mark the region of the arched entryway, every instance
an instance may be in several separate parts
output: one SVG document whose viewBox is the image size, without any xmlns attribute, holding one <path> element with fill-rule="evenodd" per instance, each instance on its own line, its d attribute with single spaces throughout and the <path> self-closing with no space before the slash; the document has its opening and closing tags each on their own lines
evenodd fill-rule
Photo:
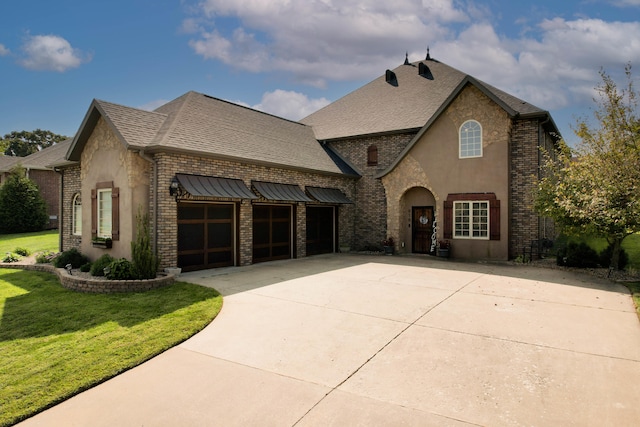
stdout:
<svg viewBox="0 0 640 427">
<path fill-rule="evenodd" d="M 421 187 L 414 187 L 405 192 L 401 199 L 401 210 L 404 214 L 404 232 L 402 238 L 405 243 L 407 252 L 425 254 L 430 254 L 434 252 L 435 248 L 435 234 L 437 226 L 436 219 L 436 201 L 434 196 L 428 189 Z"/>
</svg>

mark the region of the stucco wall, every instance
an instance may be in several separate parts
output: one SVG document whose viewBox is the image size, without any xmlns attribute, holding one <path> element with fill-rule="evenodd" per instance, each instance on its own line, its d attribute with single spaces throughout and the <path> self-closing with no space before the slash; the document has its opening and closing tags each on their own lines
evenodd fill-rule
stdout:
<svg viewBox="0 0 640 427">
<path fill-rule="evenodd" d="M 139 208 L 148 213 L 149 205 L 150 164 L 135 153 L 126 149 L 123 144 L 112 131 L 104 120 L 100 118 L 92 134 L 88 139 L 81 155 L 81 168 L 80 173 L 82 202 L 82 234 L 81 251 L 93 260 L 107 252 L 115 258 L 124 257 L 130 259 L 131 255 L 130 244 L 135 237 L 136 214 Z M 119 201 L 119 240 L 114 240 L 112 249 L 106 249 L 94 248 L 91 243 L 91 190 L 95 188 L 97 183 L 113 181 L 114 187 L 118 187 L 120 192 Z"/>
<path fill-rule="evenodd" d="M 436 219 L 439 225 L 438 239 L 443 239 L 443 202 L 450 193 L 494 193 L 501 202 L 500 222 L 501 240 L 452 239 L 452 254 L 457 258 L 492 259 L 506 259 L 508 255 L 509 154 L 509 145 L 511 121 L 506 112 L 473 86 L 467 86 L 421 137 L 393 171 L 382 179 L 389 203 L 389 214 L 387 224 L 390 234 L 408 238 L 406 219 L 408 204 L 403 199 L 407 191 L 417 187 L 427 189 L 434 197 L 414 202 L 426 205 L 432 200 L 436 202 Z M 483 155 L 478 158 L 459 159 L 459 128 L 466 121 L 472 119 L 478 121 L 482 125 Z M 406 245 L 404 251 L 411 252 L 410 245 Z"/>
</svg>

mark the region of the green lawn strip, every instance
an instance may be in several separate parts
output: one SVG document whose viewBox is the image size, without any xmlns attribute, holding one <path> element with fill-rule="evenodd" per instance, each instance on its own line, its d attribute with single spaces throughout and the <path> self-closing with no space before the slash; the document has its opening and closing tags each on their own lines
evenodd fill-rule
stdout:
<svg viewBox="0 0 640 427">
<path fill-rule="evenodd" d="M 4 256 L 8 252 L 12 252 L 18 247 L 23 247 L 28 249 L 33 253 L 48 251 L 58 252 L 59 242 L 59 237 L 58 230 L 48 230 L 46 231 L 16 234 L 0 234 L 0 255 Z"/>
<path fill-rule="evenodd" d="M 640 282 L 632 282 L 630 283 L 626 283 L 626 284 L 630 291 L 635 305 L 637 314 L 640 321 Z"/>
<path fill-rule="evenodd" d="M 222 307 L 222 298 L 215 290 L 183 282 L 177 282 L 169 287 L 141 293 L 103 295 L 78 293 L 63 288 L 53 274 L 0 268 L 0 353 L 3 359 L 0 368 L 0 426 L 10 425 L 45 409 L 145 361 L 192 336 L 213 320 Z"/>
</svg>

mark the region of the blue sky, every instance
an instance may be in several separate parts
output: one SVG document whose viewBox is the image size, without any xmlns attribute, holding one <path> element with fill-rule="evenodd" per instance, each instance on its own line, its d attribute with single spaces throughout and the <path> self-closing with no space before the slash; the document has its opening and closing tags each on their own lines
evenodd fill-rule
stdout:
<svg viewBox="0 0 640 427">
<path fill-rule="evenodd" d="M 0 2 L 0 136 L 15 130 L 45 129 L 70 136 L 76 133 L 93 98 L 150 110 L 188 91 L 193 90 L 297 120 L 403 63 L 406 51 L 413 62 L 424 58 L 428 45 L 433 57 L 551 112 L 564 137 L 571 143 L 575 138 L 570 127 L 579 116 L 589 115 L 601 67 L 617 78 L 627 62 L 640 68 L 640 0 L 541 0 L 534 2 L 506 0 L 118 0 L 106 2 L 71 0 L 22 0 Z M 640 80 L 640 70 L 634 69 L 635 81 Z"/>
</svg>

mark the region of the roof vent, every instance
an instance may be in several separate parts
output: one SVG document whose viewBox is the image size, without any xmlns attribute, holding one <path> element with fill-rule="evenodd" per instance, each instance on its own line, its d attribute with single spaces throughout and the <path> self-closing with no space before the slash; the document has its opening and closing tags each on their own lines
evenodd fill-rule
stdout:
<svg viewBox="0 0 640 427">
<path fill-rule="evenodd" d="M 385 81 L 391 85 L 395 87 L 399 86 L 398 85 L 398 81 L 396 75 L 393 71 L 387 69 L 385 75 Z"/>
<path fill-rule="evenodd" d="M 427 65 L 421 62 L 419 64 L 419 75 L 425 78 L 430 80 L 434 80 L 434 77 L 431 71 Z"/>
</svg>

